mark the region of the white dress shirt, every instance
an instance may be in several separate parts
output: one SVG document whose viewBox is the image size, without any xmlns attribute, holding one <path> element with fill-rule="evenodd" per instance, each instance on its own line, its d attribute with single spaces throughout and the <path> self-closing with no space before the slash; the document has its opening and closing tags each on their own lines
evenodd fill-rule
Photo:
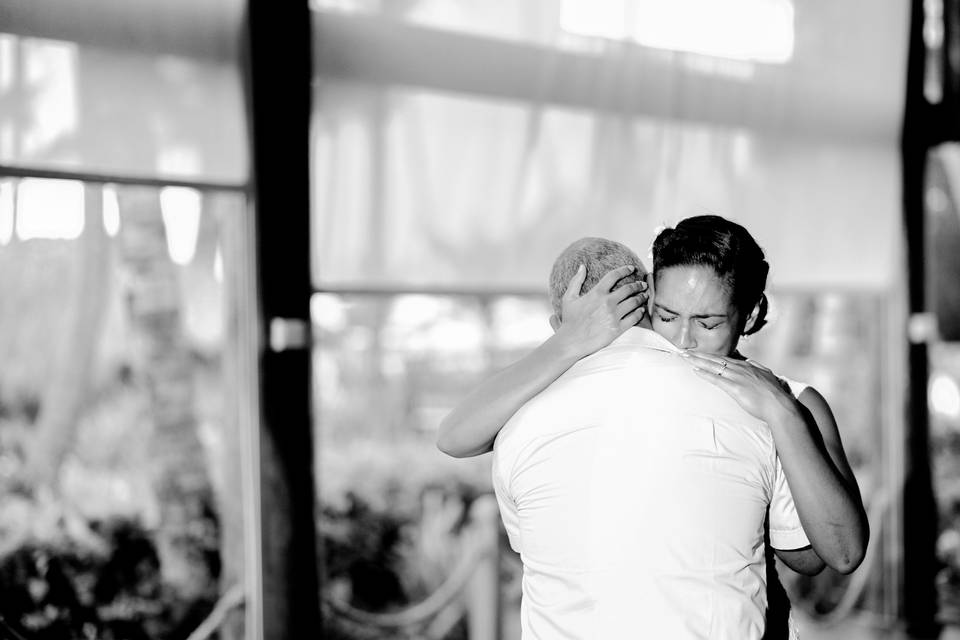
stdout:
<svg viewBox="0 0 960 640">
<path fill-rule="evenodd" d="M 578 363 L 524 407 L 503 427 L 494 445 L 493 483 L 510 542 L 524 563 L 521 617 L 523 640 L 614 640 L 620 638 L 749 640 L 763 635 L 766 601 L 763 523 L 769 505 L 771 545 L 782 550 L 808 546 L 767 425 L 746 413 L 725 393 L 695 375 L 670 342 L 649 330 L 633 328 L 608 346 Z"/>
</svg>

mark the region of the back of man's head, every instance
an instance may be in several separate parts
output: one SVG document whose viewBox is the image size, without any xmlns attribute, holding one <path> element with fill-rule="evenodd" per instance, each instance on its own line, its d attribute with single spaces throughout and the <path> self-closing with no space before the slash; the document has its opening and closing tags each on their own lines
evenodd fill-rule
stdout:
<svg viewBox="0 0 960 640">
<path fill-rule="evenodd" d="M 623 244 L 603 238 L 593 237 L 586 237 L 575 241 L 564 250 L 555 261 L 550 273 L 549 292 L 550 301 L 557 318 L 561 320 L 562 298 L 566 291 L 567 286 L 581 264 L 586 267 L 586 277 L 581 288 L 580 294 L 586 293 L 610 270 L 626 265 L 635 266 L 637 271 L 619 280 L 616 286 L 642 279 L 646 271 L 638 256 Z"/>
</svg>

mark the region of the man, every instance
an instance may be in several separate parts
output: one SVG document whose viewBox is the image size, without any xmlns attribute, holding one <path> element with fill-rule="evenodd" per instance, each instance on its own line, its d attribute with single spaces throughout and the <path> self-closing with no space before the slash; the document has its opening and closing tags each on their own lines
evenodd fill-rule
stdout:
<svg viewBox="0 0 960 640">
<path fill-rule="evenodd" d="M 769 507 L 771 546 L 789 551 L 810 545 L 798 519 L 768 426 L 743 411 L 728 395 L 698 377 L 677 354 L 677 349 L 642 322 L 593 355 L 583 359 L 517 412 L 497 436 L 494 447 L 493 483 L 511 546 L 520 553 L 524 568 L 521 619 L 524 640 L 645 638 L 666 639 L 702 638 L 740 640 L 759 639 L 764 633 L 766 597 L 763 521 Z M 637 256 L 621 244 L 595 238 L 574 243 L 554 264 L 550 294 L 556 310 L 569 276 L 582 261 L 586 265 L 588 286 L 613 267 L 633 264 L 642 275 L 645 271 Z"/>
</svg>

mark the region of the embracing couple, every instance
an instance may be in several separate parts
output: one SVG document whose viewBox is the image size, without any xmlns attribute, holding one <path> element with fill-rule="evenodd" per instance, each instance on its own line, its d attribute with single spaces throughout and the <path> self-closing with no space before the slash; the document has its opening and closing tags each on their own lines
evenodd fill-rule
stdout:
<svg viewBox="0 0 960 640">
<path fill-rule="evenodd" d="M 483 383 L 443 420 L 437 441 L 441 450 L 458 458 L 494 451 L 493 483 L 509 540 L 523 561 L 521 621 L 523 640 L 706 639 L 743 640 L 796 637 L 797 632 L 773 564 L 774 554 L 795 571 L 815 575 L 826 565 L 847 574 L 862 562 L 869 534 L 859 489 L 843 450 L 835 419 L 825 399 L 812 387 L 775 374 L 736 350 L 741 337 L 757 332 L 765 323 L 767 264 L 762 250 L 744 227 L 717 216 L 697 216 L 661 231 L 653 245 L 653 272 L 649 274 L 635 253 L 620 243 L 598 238 L 578 239 L 557 258 L 550 275 L 553 336 L 526 357 Z"/>
</svg>

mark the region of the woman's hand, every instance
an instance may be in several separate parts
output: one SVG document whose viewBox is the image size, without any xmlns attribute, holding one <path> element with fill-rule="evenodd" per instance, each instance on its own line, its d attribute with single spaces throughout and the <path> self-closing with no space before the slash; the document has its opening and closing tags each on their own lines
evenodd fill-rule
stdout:
<svg viewBox="0 0 960 640">
<path fill-rule="evenodd" d="M 799 400 L 795 399 L 782 382 L 767 368 L 742 360 L 684 351 L 682 356 L 694 365 L 697 374 L 725 391 L 746 411 L 770 426 L 778 456 L 804 530 L 818 556 L 832 568 L 842 573 L 851 573 L 862 562 L 869 538 L 869 527 L 856 482 L 844 455 L 835 421 L 825 400 L 811 388 L 804 391 Z"/>
<path fill-rule="evenodd" d="M 726 392 L 746 411 L 755 417 L 769 423 L 780 418 L 783 411 L 796 411 L 796 402 L 782 381 L 770 370 L 758 364 L 732 358 L 689 351 L 682 351 L 679 355 L 694 366 L 694 371 L 700 376 Z"/>
<path fill-rule="evenodd" d="M 636 271 L 635 267 L 625 266 L 614 269 L 604 275 L 589 292 L 579 295 L 586 276 L 586 269 L 582 264 L 569 283 L 562 300 L 562 319 L 556 332 L 558 338 L 571 350 L 582 356 L 588 355 L 606 346 L 643 318 L 647 302 L 647 284 L 642 279 L 615 287 L 618 282 Z"/>
</svg>

